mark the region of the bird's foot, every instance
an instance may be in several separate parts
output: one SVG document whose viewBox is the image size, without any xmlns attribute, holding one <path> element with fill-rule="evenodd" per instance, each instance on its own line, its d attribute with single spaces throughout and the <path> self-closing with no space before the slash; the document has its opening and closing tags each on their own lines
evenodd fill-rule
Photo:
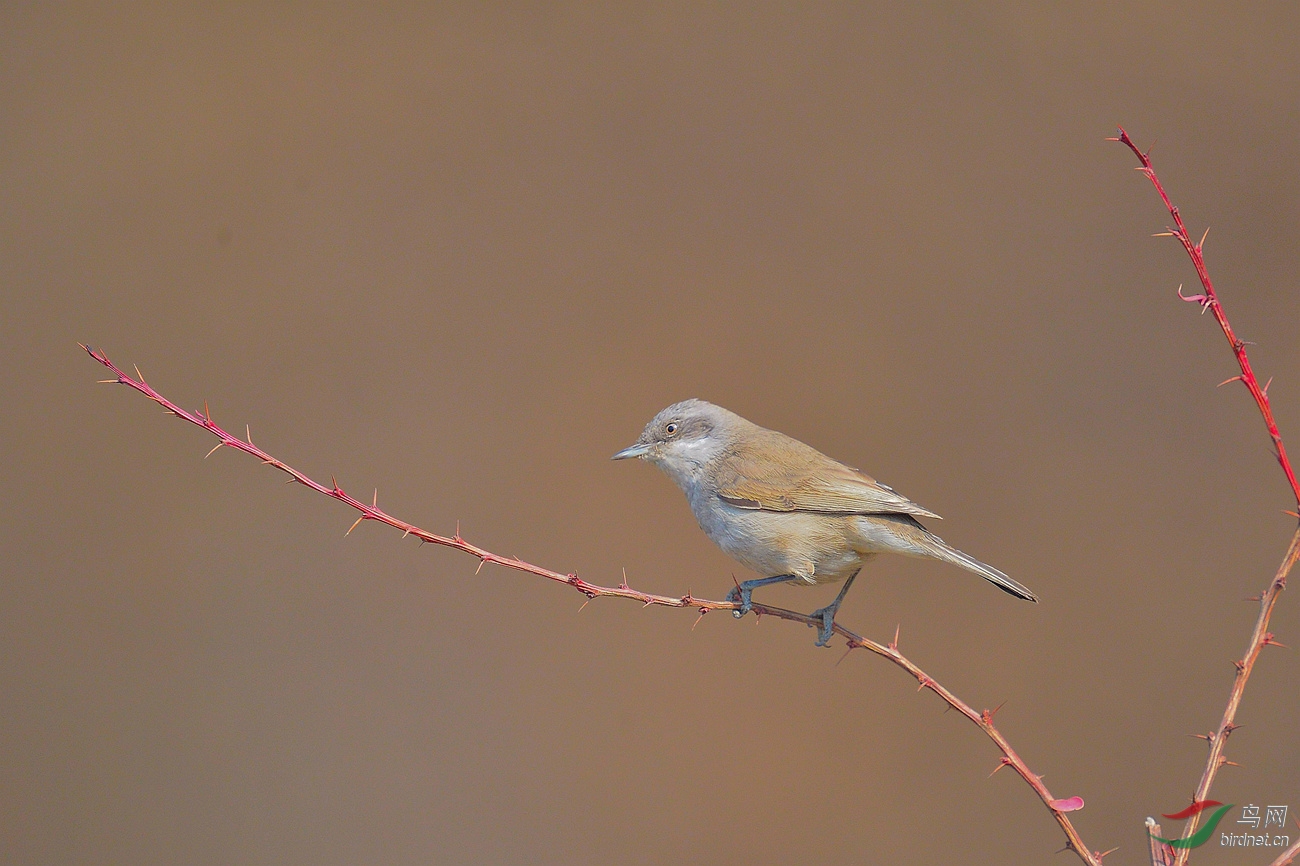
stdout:
<svg viewBox="0 0 1300 866">
<path fill-rule="evenodd" d="M 733 615 L 737 618 L 741 618 L 752 609 L 752 592 L 757 587 L 786 582 L 798 579 L 795 575 L 778 575 L 773 577 L 759 578 L 742 582 L 731 590 L 727 596 L 727 601 L 734 603 L 739 602 L 741 607 L 733 610 Z"/>
<path fill-rule="evenodd" d="M 752 588 L 747 588 L 743 584 L 735 587 L 727 594 L 726 601 L 734 603 L 739 602 L 741 607 L 733 610 L 733 616 L 738 619 L 742 617 L 752 609 Z"/>
<path fill-rule="evenodd" d="M 814 611 L 810 616 L 822 619 L 818 638 L 815 645 L 819 647 L 827 647 L 833 634 L 834 618 L 839 606 L 837 603 Z"/>
</svg>

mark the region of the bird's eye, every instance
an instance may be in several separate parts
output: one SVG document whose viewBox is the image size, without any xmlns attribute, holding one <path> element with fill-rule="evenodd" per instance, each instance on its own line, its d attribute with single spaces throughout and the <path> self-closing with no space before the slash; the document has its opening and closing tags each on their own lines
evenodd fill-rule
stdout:
<svg viewBox="0 0 1300 866">
<path fill-rule="evenodd" d="M 679 426 L 677 422 L 670 422 L 665 426 L 665 430 L 666 434 L 670 436 L 674 435 L 678 432 Z"/>
</svg>

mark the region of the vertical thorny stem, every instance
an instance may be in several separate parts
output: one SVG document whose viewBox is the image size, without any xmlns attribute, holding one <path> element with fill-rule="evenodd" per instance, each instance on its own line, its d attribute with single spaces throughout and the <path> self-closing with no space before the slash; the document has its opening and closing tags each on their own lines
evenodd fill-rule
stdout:
<svg viewBox="0 0 1300 866">
<path fill-rule="evenodd" d="M 1204 234 L 1199 242 L 1193 242 L 1177 207 L 1172 204 L 1152 165 L 1148 152 L 1141 151 L 1123 129 L 1114 140 L 1126 145 L 1141 161 L 1138 170 L 1150 180 L 1174 223 L 1164 234 L 1178 240 L 1189 255 L 1203 289 L 1203 294 L 1185 296 L 1178 292 L 1183 300 L 1200 304 L 1202 309 L 1211 311 L 1225 336 L 1238 363 L 1241 373 L 1227 381 L 1240 380 L 1249 391 L 1261 414 L 1273 444 L 1275 455 L 1287 479 L 1300 513 L 1300 487 L 1288 457 L 1271 409 L 1267 383 L 1261 386 L 1250 364 L 1246 350 L 1247 344 L 1236 335 L 1217 296 L 1204 261 L 1203 252 Z M 1300 527 L 1298 527 L 1283 559 L 1269 585 L 1259 596 L 1260 609 L 1245 655 L 1235 663 L 1236 674 L 1220 724 L 1208 735 L 1209 753 L 1206 765 L 1192 798 L 1194 802 L 1206 799 L 1219 769 L 1229 762 L 1224 755 L 1227 740 L 1236 726 L 1235 719 L 1247 681 L 1263 647 L 1276 643 L 1268 629 L 1269 620 L 1280 594 L 1285 588 L 1287 575 L 1300 556 Z M 1183 838 L 1194 833 L 1199 823 L 1200 814 L 1190 816 Z M 1191 849 L 1177 850 L 1175 866 L 1185 866 Z"/>
</svg>

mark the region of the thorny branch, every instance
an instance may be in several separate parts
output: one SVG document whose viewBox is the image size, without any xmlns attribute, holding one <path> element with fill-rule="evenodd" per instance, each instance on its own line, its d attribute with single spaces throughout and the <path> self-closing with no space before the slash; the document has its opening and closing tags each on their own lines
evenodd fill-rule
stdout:
<svg viewBox="0 0 1300 866">
<path fill-rule="evenodd" d="M 1262 416 L 1275 449 L 1275 455 L 1290 485 L 1300 513 L 1300 488 L 1275 421 L 1267 392 L 1268 384 L 1260 385 L 1247 357 L 1246 342 L 1237 337 L 1230 324 L 1213 286 L 1203 258 L 1204 234 L 1199 242 L 1193 242 L 1177 207 L 1172 204 L 1152 165 L 1148 151 L 1139 150 L 1122 126 L 1113 140 L 1125 144 L 1141 161 L 1137 169 L 1150 180 L 1174 222 L 1162 235 L 1176 238 L 1190 257 L 1203 289 L 1203 294 L 1183 296 L 1180 286 L 1179 297 L 1211 311 L 1228 341 L 1241 370 L 1240 374 L 1227 381 L 1241 380 L 1251 394 Z M 1220 768 L 1229 762 L 1223 754 L 1228 738 L 1236 727 L 1235 718 L 1247 681 L 1264 646 L 1277 643 L 1268 628 L 1270 618 L 1279 596 L 1286 586 L 1287 575 L 1300 557 L 1300 527 L 1298 527 L 1285 555 L 1268 587 L 1259 595 L 1260 611 L 1245 655 L 1235 663 L 1236 674 L 1220 724 L 1212 733 L 1203 736 L 1209 743 L 1209 754 L 1205 768 L 1193 795 L 1193 802 L 1205 800 Z M 1191 816 L 1185 829 L 1183 838 L 1190 837 L 1196 830 L 1200 817 L 1199 813 Z M 1184 848 L 1176 853 L 1175 866 L 1185 866 L 1191 850 Z"/>
<path fill-rule="evenodd" d="M 690 594 L 678 597 L 652 594 L 630 588 L 625 579 L 617 587 L 601 586 L 586 581 L 571 573 L 563 574 L 511 557 L 498 556 L 463 539 L 458 530 L 451 536 L 439 536 L 390 515 L 377 506 L 377 491 L 369 505 L 344 492 L 333 478 L 329 486 L 317 482 L 251 443 L 251 434 L 243 441 L 214 423 L 206 406 L 201 414 L 184 410 L 154 390 L 137 370 L 134 380 L 111 362 L 102 352 L 80 345 L 95 360 L 112 371 L 116 377 L 103 382 L 127 385 L 162 406 L 167 412 L 209 431 L 220 440 L 209 454 L 224 446 L 248 453 L 289 476 L 289 481 L 298 483 L 356 509 L 361 515 L 351 528 L 368 519 L 383 523 L 426 542 L 463 551 L 478 559 L 481 564 L 492 563 L 573 587 L 588 598 L 612 597 L 636 600 L 644 605 L 699 609 L 701 617 L 714 610 L 736 610 L 740 603 L 696 598 Z M 1100 866 L 1106 853 L 1091 851 L 1083 842 L 1067 814 L 1083 807 L 1083 798 L 1055 799 L 1038 775 L 1033 773 L 992 721 L 998 709 L 976 711 L 898 651 L 898 634 L 887 644 L 877 643 L 835 623 L 832 630 L 846 639 L 849 650 L 866 649 L 890 661 L 918 681 L 920 690 L 927 688 L 981 729 L 1003 754 L 994 772 L 1009 766 L 1033 789 L 1065 833 L 1068 847 L 1090 866 Z M 753 613 L 820 627 L 820 618 L 756 602 L 752 604 Z"/>
<path fill-rule="evenodd" d="M 1297 840 L 1281 853 L 1269 866 L 1287 866 L 1293 862 L 1300 853 L 1300 836 Z M 1297 828 L 1300 828 L 1300 821 L 1296 821 Z"/>
</svg>

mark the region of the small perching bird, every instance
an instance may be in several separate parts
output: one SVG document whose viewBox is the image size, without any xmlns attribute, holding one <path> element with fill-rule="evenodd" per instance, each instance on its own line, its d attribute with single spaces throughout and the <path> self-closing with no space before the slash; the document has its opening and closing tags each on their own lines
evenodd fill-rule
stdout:
<svg viewBox="0 0 1300 866">
<path fill-rule="evenodd" d="M 917 517 L 940 518 L 868 476 L 786 435 L 759 426 L 723 408 L 696 398 L 664 408 L 645 428 L 635 444 L 616 453 L 612 459 L 642 458 L 656 464 L 682 489 L 704 533 L 735 560 L 765 577 L 743 582 L 729 593 L 728 600 L 742 604 L 735 614 L 738 618 L 750 610 L 753 589 L 782 581 L 808 585 L 845 581 L 833 603 L 811 614 L 822 619 L 817 646 L 826 646 L 831 636 L 835 614 L 863 564 L 878 553 L 889 552 L 944 561 L 972 571 L 1014 596 L 1037 603 L 1033 592 L 996 569 L 949 546 L 922 526 Z"/>
</svg>

